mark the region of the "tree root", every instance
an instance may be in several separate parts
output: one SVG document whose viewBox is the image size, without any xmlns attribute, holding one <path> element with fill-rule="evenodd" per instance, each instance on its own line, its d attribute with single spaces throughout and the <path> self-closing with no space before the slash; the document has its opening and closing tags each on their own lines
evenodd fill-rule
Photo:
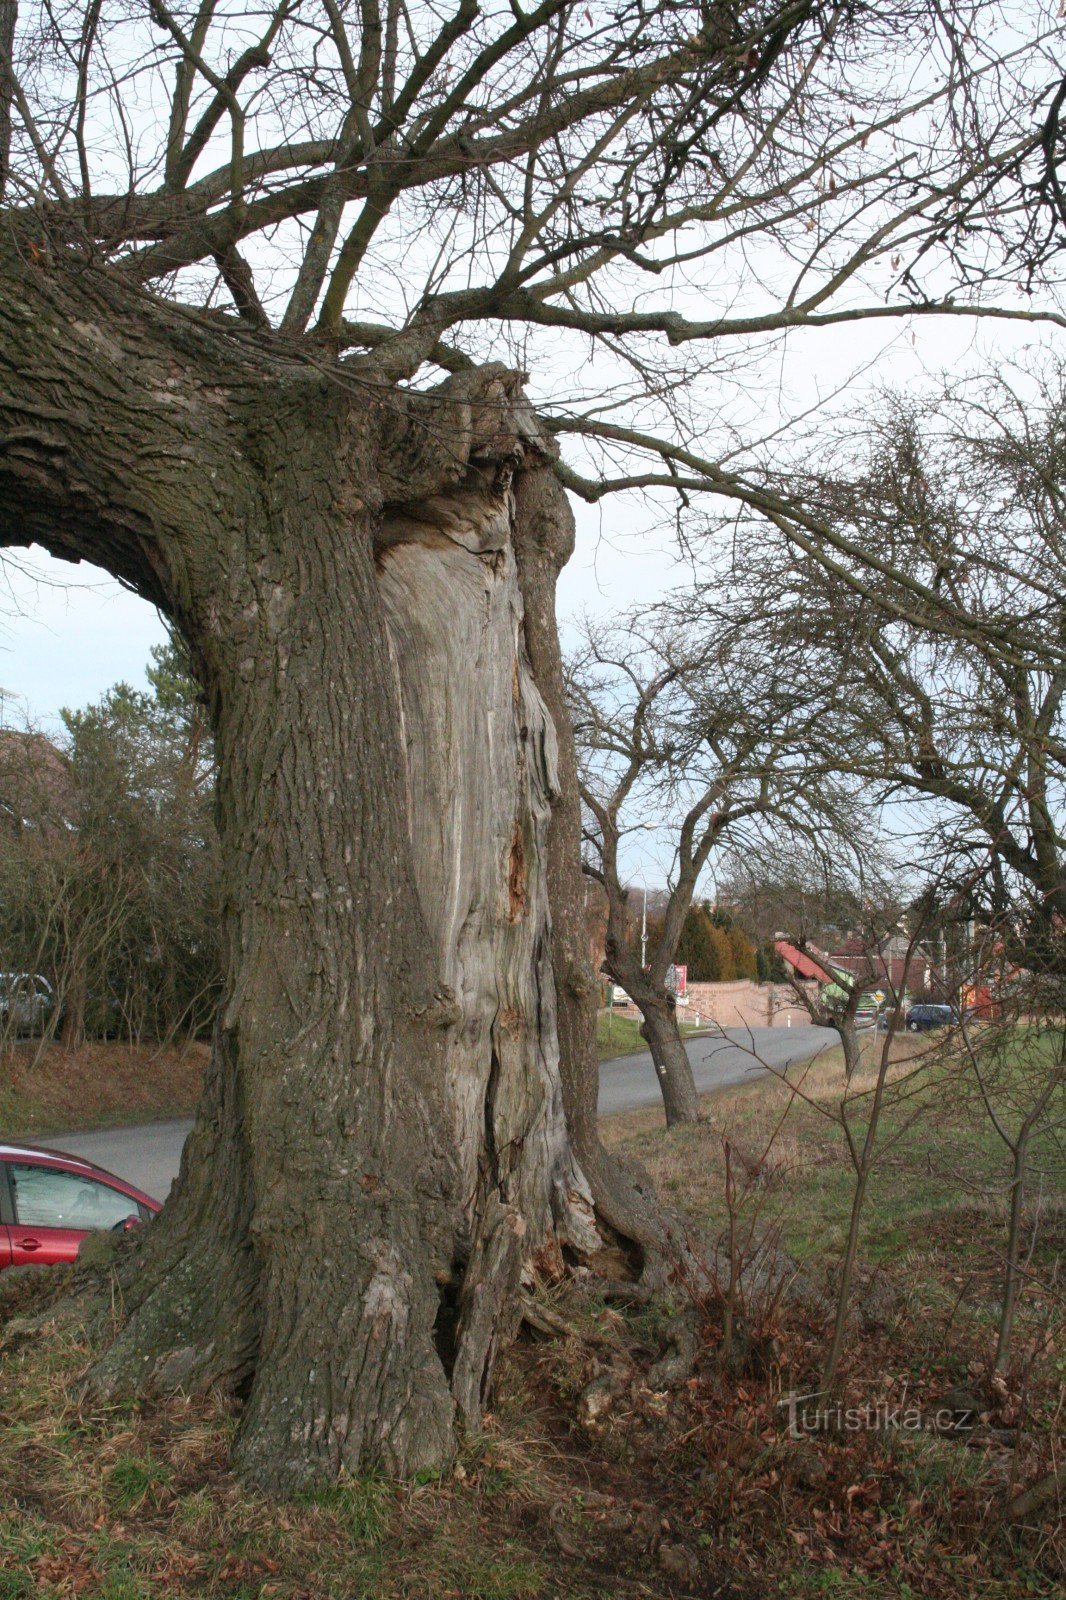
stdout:
<svg viewBox="0 0 1066 1600">
<path fill-rule="evenodd" d="M 1066 1464 L 1051 1472 L 1011 1500 L 1004 1509 L 1003 1520 L 1010 1523 L 1016 1523 L 1024 1521 L 1037 1512 L 1046 1504 L 1066 1491 Z"/>
<path fill-rule="evenodd" d="M 613 1348 L 613 1340 L 595 1330 L 580 1327 L 549 1307 L 539 1304 L 524 1292 L 519 1298 L 521 1320 L 538 1331 L 550 1336 L 571 1338 L 589 1344 Z"/>
<path fill-rule="evenodd" d="M 699 1313 L 695 1306 L 690 1305 L 672 1320 L 666 1350 L 657 1362 L 649 1369 L 646 1380 L 648 1387 L 654 1390 L 667 1390 L 681 1387 L 692 1375 L 701 1345 L 701 1329 Z"/>
</svg>

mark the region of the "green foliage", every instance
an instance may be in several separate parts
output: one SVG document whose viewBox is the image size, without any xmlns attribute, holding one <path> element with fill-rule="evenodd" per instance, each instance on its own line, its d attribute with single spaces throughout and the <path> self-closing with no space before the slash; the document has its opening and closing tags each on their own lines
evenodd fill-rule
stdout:
<svg viewBox="0 0 1066 1600">
<path fill-rule="evenodd" d="M 148 672 L 151 693 L 118 683 L 94 705 L 61 713 L 66 736 L 55 744 L 36 734 L 7 734 L 0 754 L 0 850 L 0 951 L 4 968 L 44 974 L 58 997 L 52 1018 L 73 1045 L 87 1035 L 162 1038 L 179 1028 L 194 1032 L 204 1026 L 217 1000 L 220 964 L 220 881 L 217 839 L 212 815 L 213 757 L 205 714 L 181 650 L 172 644 L 155 650 Z"/>
<path fill-rule="evenodd" d="M 691 907 L 685 919 L 675 958 L 677 962 L 687 966 L 689 981 L 706 982 L 723 982 L 741 978 L 755 979 L 758 975 L 756 950 L 742 929 L 734 923 L 729 913 L 705 903 Z"/>
<path fill-rule="evenodd" d="M 675 957 L 676 962 L 687 966 L 689 981 L 713 981 L 717 975 L 718 955 L 714 940 L 715 931 L 706 905 L 690 907 L 684 922 Z"/>
<path fill-rule="evenodd" d="M 712 924 L 709 933 L 713 953 L 711 981 L 728 982 L 736 980 L 737 974 L 732 945 L 729 934 L 719 926 Z"/>
<path fill-rule="evenodd" d="M 154 701 L 160 715 L 169 718 L 175 732 L 188 742 L 194 730 L 202 725 L 203 711 L 199 687 L 195 681 L 187 648 L 179 636 L 173 634 L 167 644 L 152 646 L 151 663 L 145 672 L 152 689 Z"/>
<path fill-rule="evenodd" d="M 773 941 L 768 939 L 757 947 L 755 953 L 757 981 L 761 983 L 784 983 L 787 978 L 786 969 Z"/>
<path fill-rule="evenodd" d="M 754 981 L 757 977 L 757 961 L 755 948 L 740 928 L 735 925 L 727 931 L 736 977 Z"/>
<path fill-rule="evenodd" d="M 107 1476 L 106 1488 L 109 1501 L 118 1512 L 128 1514 L 138 1511 L 155 1490 L 167 1482 L 170 1475 L 165 1466 L 151 1457 L 124 1454 L 117 1459 Z"/>
</svg>

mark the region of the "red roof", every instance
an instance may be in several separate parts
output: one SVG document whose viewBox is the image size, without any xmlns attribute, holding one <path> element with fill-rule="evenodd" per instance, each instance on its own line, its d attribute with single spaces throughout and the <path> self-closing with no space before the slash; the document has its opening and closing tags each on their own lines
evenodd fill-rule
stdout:
<svg viewBox="0 0 1066 1600">
<path fill-rule="evenodd" d="M 832 983 L 836 981 L 833 973 L 797 947 L 784 940 L 779 940 L 774 943 L 778 955 L 803 978 L 816 980 L 821 983 Z"/>
</svg>

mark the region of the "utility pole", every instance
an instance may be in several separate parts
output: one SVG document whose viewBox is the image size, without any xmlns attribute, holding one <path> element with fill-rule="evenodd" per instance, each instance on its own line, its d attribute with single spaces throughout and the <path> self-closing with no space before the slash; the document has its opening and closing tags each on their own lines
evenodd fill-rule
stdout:
<svg viewBox="0 0 1066 1600">
<path fill-rule="evenodd" d="M 647 922 L 647 888 L 645 883 L 643 893 L 643 906 L 641 940 L 641 961 L 642 969 L 646 967 Z"/>
</svg>

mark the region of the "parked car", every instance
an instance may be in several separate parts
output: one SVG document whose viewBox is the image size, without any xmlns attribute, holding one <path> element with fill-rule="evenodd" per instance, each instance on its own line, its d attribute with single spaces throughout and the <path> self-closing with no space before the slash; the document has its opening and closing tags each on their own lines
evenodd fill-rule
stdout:
<svg viewBox="0 0 1066 1600">
<path fill-rule="evenodd" d="M 94 1230 L 122 1229 L 146 1222 L 161 1209 L 159 1202 L 113 1174 L 78 1157 L 29 1145 L 0 1144 L 0 1268 L 24 1265 L 47 1265 L 74 1261 L 85 1235 Z"/>
<path fill-rule="evenodd" d="M 39 1030 L 52 1010 L 55 1000 L 54 992 L 50 983 L 42 974 L 0 972 L 0 1028 L 17 1033 L 31 1033 Z"/>
<path fill-rule="evenodd" d="M 951 1026 L 958 1021 L 957 1013 L 952 1006 L 944 1004 L 920 1004 L 910 1007 L 906 1015 L 906 1026 L 908 1031 L 915 1032 L 928 1031 L 935 1028 Z"/>
</svg>

